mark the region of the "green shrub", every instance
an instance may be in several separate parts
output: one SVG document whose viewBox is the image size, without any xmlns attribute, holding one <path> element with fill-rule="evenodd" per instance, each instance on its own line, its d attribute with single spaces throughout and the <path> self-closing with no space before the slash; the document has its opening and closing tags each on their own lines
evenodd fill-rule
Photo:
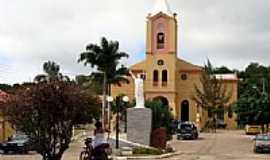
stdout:
<svg viewBox="0 0 270 160">
<path fill-rule="evenodd" d="M 174 151 L 175 150 L 171 147 L 167 147 L 166 149 L 166 153 L 173 153 Z"/>
<path fill-rule="evenodd" d="M 158 128 L 165 127 L 167 132 L 167 140 L 170 140 L 172 137 L 171 119 L 173 119 L 173 118 L 172 114 L 171 114 L 168 106 L 164 105 L 161 101 L 157 101 L 153 100 L 154 101 L 147 100 L 145 103 L 146 108 L 150 108 L 152 111 L 152 131 L 153 131 Z"/>
<path fill-rule="evenodd" d="M 163 151 L 159 149 L 154 149 L 139 147 L 137 147 L 133 149 L 133 154 L 138 155 L 159 155 L 163 154 Z"/>
</svg>

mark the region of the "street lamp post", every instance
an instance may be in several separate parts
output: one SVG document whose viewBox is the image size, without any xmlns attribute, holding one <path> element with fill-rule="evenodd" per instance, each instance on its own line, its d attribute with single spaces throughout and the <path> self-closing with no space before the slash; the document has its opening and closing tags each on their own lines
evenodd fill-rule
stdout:
<svg viewBox="0 0 270 160">
<path fill-rule="evenodd" d="M 105 72 L 100 72 L 102 73 L 104 77 L 103 78 L 103 84 L 102 99 L 102 116 L 101 114 L 102 125 L 104 128 L 105 124 L 105 114 L 106 100 L 106 96 L 107 82 L 107 76 Z"/>
<path fill-rule="evenodd" d="M 120 148 L 119 147 L 119 116 L 121 101 L 120 100 L 120 96 L 117 96 L 116 99 L 116 149 Z"/>
<path fill-rule="evenodd" d="M 129 99 L 127 96 L 124 96 L 121 101 L 121 97 L 119 96 L 117 96 L 116 99 L 116 149 L 119 149 L 119 120 L 120 108 L 122 108 L 123 104 L 122 102 L 127 103 L 128 103 Z"/>
<path fill-rule="evenodd" d="M 127 133 L 127 110 L 129 99 L 129 97 L 128 96 L 124 96 L 123 99 L 122 99 L 125 105 L 124 104 L 125 110 L 124 108 L 125 112 L 125 125 L 124 132 Z"/>
</svg>

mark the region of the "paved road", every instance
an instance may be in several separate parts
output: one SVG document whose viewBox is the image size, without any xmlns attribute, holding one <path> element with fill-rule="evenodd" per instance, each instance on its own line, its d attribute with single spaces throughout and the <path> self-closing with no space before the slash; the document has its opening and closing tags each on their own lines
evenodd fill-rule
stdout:
<svg viewBox="0 0 270 160">
<path fill-rule="evenodd" d="M 182 141 L 172 140 L 171 144 L 177 151 L 181 151 L 183 153 L 178 156 L 166 159 L 167 160 L 270 160 L 270 154 L 253 154 L 253 142 L 250 136 L 246 136 L 243 131 L 219 131 L 215 134 L 201 134 L 199 140 L 191 141 Z M 83 144 L 82 142 L 78 143 L 71 144 L 70 149 L 64 154 L 63 160 L 77 160 Z M 40 156 L 33 154 L 28 155 L 0 155 L 0 160 L 41 160 Z"/>
<path fill-rule="evenodd" d="M 251 136 L 246 136 L 243 131 L 219 131 L 215 134 L 201 134 L 199 140 L 193 141 L 181 141 L 173 140 L 171 144 L 174 147 L 179 151 L 182 151 L 182 154 L 178 156 L 168 159 L 173 160 L 229 160 L 270 160 L 270 154 L 253 154 L 253 142 Z"/>
<path fill-rule="evenodd" d="M 70 144 L 70 148 L 65 152 L 62 159 L 65 160 L 77 160 L 79 159 L 80 151 L 81 153 L 83 146 L 84 148 L 84 140 L 85 136 L 84 136 L 81 138 L 75 143 Z M 17 155 L 12 154 L 8 155 L 1 155 L 0 153 L 0 160 L 42 160 L 41 156 L 38 155 L 33 152 L 32 154 L 30 151 L 30 154 L 26 155 L 19 154 Z M 130 147 L 133 145 L 124 142 L 122 141 L 119 142 L 120 147 L 126 146 Z M 115 140 L 111 138 L 109 141 L 111 145 L 115 148 Z M 115 137 L 115 135 L 111 135 L 111 137 Z M 88 135 L 86 136 L 90 136 L 92 135 Z"/>
</svg>

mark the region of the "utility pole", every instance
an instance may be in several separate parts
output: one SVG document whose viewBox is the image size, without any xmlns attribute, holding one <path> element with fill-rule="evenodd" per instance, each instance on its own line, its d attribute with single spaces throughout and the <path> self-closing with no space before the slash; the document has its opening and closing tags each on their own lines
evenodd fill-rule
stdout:
<svg viewBox="0 0 270 160">
<path fill-rule="evenodd" d="M 102 117 L 101 118 L 102 126 L 105 127 L 105 110 L 106 102 L 106 98 L 107 84 L 106 86 L 107 82 L 107 79 L 106 74 L 107 73 L 103 72 L 104 76 L 103 81 L 103 90 L 102 105 Z"/>
<path fill-rule="evenodd" d="M 109 113 L 107 113 L 108 119 L 108 129 L 111 130 L 111 122 L 110 124 L 111 120 L 111 108 L 112 104 L 111 104 L 113 101 L 113 97 L 112 96 L 108 96 L 107 98 L 108 104 L 108 108 L 107 112 Z"/>
</svg>

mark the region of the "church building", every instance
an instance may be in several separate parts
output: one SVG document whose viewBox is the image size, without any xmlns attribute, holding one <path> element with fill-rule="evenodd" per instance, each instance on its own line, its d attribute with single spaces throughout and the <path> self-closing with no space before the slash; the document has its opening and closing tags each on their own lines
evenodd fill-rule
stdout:
<svg viewBox="0 0 270 160">
<path fill-rule="evenodd" d="M 131 71 L 136 74 L 144 74 L 144 96 L 146 100 L 160 100 L 168 106 L 175 119 L 183 121 L 191 121 L 197 123 L 200 127 L 204 126 L 210 116 L 207 111 L 200 107 L 192 98 L 195 93 L 194 85 L 200 86 L 200 78 L 203 71 L 203 67 L 190 63 L 177 56 L 178 33 L 177 15 L 170 10 L 167 0 L 156 0 L 156 4 L 152 12 L 149 13 L 147 17 L 146 37 L 146 58 L 142 61 L 135 64 L 130 67 Z M 223 75 L 216 75 L 217 78 L 221 80 L 232 93 L 232 96 L 229 102 L 234 102 L 237 100 L 238 80 L 236 74 L 225 74 Z M 119 86 L 112 86 L 112 96 L 116 96 L 120 94 L 126 94 L 130 99 L 134 99 L 134 82 L 130 76 L 130 83 Z M 227 128 L 236 128 L 236 116 L 232 113 L 224 111 L 220 114 L 218 114 L 218 120 L 220 120 L 227 124 Z"/>
</svg>

